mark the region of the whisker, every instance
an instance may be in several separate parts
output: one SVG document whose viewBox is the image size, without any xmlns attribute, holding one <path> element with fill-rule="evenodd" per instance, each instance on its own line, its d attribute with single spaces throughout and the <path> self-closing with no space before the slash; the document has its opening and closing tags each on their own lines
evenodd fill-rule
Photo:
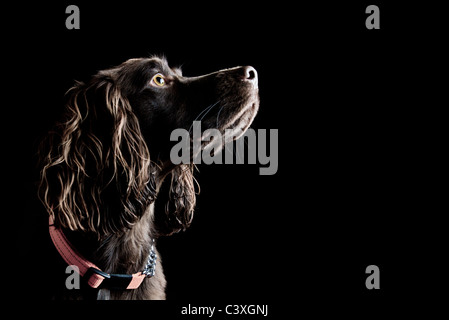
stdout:
<svg viewBox="0 0 449 320">
<path fill-rule="evenodd" d="M 216 106 L 219 102 L 218 100 L 217 102 L 210 107 L 207 111 L 201 118 L 199 121 L 202 121 L 207 114 L 209 113 L 212 108 Z"/>
<path fill-rule="evenodd" d="M 209 105 L 209 106 L 202 110 L 193 121 L 189 129 L 189 133 L 190 133 L 193 125 L 193 122 L 197 121 L 200 116 L 214 105 Z"/>
<path fill-rule="evenodd" d="M 191 126 L 190 129 L 193 125 L 193 122 L 197 121 L 200 116 L 214 105 L 210 105 L 208 106 L 199 113 L 193 121 Z"/>
<path fill-rule="evenodd" d="M 231 160 L 233 164 L 234 162 L 233 157 L 234 159 L 234 155 L 233 151 L 229 145 L 229 143 L 225 143 L 224 145 L 225 153 L 228 149 L 229 151 L 232 155 L 232 159 Z M 233 144 L 232 140 L 230 143 L 233 145 Z M 229 150 L 228 148 L 229 146 Z"/>
<path fill-rule="evenodd" d="M 191 125 L 189 129 L 189 133 L 191 133 L 193 126 L 193 122 L 197 121 L 200 117 L 202 118 L 198 121 L 202 121 L 204 118 L 209 112 L 209 111 L 219 103 L 221 102 L 220 100 L 216 102 L 215 103 L 210 105 L 201 111 L 198 115 L 194 120 Z"/>
<path fill-rule="evenodd" d="M 222 106 L 221 106 L 218 112 L 216 120 L 216 127 L 218 128 L 219 125 L 218 124 L 220 114 L 223 109 L 225 105 L 224 105 Z"/>
<path fill-rule="evenodd" d="M 243 163 L 243 161 L 240 157 L 240 155 L 237 148 L 236 147 L 234 142 L 231 143 L 233 143 L 233 147 L 235 154 L 237 162 L 238 163 Z"/>
</svg>

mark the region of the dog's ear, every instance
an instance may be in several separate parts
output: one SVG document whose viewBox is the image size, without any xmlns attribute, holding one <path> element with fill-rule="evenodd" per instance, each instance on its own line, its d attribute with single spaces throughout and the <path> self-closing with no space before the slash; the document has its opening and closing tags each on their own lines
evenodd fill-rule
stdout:
<svg viewBox="0 0 449 320">
<path fill-rule="evenodd" d="M 73 230 L 91 231 L 101 235 L 119 231 L 132 226 L 140 217 L 149 204 L 155 199 L 155 183 L 151 171 L 150 153 L 141 133 L 138 120 L 126 98 L 122 96 L 120 89 L 109 75 L 103 73 L 96 76 L 88 85 L 79 82 L 69 91 L 63 120 L 48 140 L 48 147 L 43 157 L 39 195 L 47 210 L 55 219 L 56 225 Z"/>
<path fill-rule="evenodd" d="M 196 202 L 196 198 L 195 179 L 193 175 L 193 166 L 189 165 L 179 165 L 174 168 L 165 179 L 159 191 L 155 207 L 155 224 L 156 232 L 160 235 L 167 236 L 185 229 L 190 226 L 193 218 L 193 214 Z"/>
</svg>

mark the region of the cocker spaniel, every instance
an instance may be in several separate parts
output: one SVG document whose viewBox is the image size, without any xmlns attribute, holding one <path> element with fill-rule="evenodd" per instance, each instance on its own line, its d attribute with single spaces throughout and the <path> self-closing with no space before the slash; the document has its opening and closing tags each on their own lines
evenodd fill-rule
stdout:
<svg viewBox="0 0 449 320">
<path fill-rule="evenodd" d="M 191 131 L 193 121 L 201 120 L 202 129 L 217 128 L 222 134 L 227 129 L 243 134 L 255 117 L 259 104 L 257 71 L 251 67 L 235 67 L 196 77 L 184 77 L 179 69 L 169 67 L 164 58 L 150 57 L 129 60 L 116 67 L 99 72 L 87 83 L 78 82 L 68 92 L 62 118 L 48 136 L 41 154 L 42 162 L 39 196 L 50 217 L 49 230 L 55 247 L 63 260 L 82 276 L 80 289 L 55 291 L 54 298 L 139 299 L 165 299 L 166 282 L 155 245 L 160 236 L 172 234 L 188 227 L 192 220 L 196 199 L 196 190 L 192 164 L 173 164 L 170 160 L 170 151 L 174 143 L 169 134 L 178 127 Z"/>
</svg>

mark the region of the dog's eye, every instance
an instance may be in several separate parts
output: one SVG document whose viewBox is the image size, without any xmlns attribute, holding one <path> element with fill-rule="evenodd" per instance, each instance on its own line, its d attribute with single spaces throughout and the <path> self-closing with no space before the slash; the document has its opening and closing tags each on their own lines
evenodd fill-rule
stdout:
<svg viewBox="0 0 449 320">
<path fill-rule="evenodd" d="M 164 79 L 163 75 L 159 74 L 156 74 L 152 79 L 152 83 L 156 85 L 161 87 L 165 85 L 166 83 L 165 79 Z"/>
</svg>

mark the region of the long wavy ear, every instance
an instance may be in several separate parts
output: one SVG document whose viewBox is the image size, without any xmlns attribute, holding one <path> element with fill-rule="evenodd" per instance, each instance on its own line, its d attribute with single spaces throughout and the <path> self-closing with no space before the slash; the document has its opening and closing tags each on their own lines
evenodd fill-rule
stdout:
<svg viewBox="0 0 449 320">
<path fill-rule="evenodd" d="M 56 128 L 47 141 L 48 147 L 43 157 L 39 193 L 41 200 L 49 213 L 54 216 L 57 225 L 73 230 L 91 231 L 101 235 L 119 231 L 132 226 L 155 198 L 155 182 L 150 170 L 151 165 L 149 152 L 140 130 L 139 123 L 127 99 L 121 95 L 120 90 L 111 78 L 102 73 L 95 77 L 88 86 L 78 82 L 68 93 L 69 97 L 65 107 L 64 119 Z"/>
<path fill-rule="evenodd" d="M 179 165 L 170 171 L 169 175 L 163 183 L 159 191 L 156 203 L 155 223 L 157 234 L 167 236 L 185 229 L 190 226 L 193 218 L 193 214 L 196 202 L 195 179 L 193 176 L 193 165 Z"/>
</svg>

